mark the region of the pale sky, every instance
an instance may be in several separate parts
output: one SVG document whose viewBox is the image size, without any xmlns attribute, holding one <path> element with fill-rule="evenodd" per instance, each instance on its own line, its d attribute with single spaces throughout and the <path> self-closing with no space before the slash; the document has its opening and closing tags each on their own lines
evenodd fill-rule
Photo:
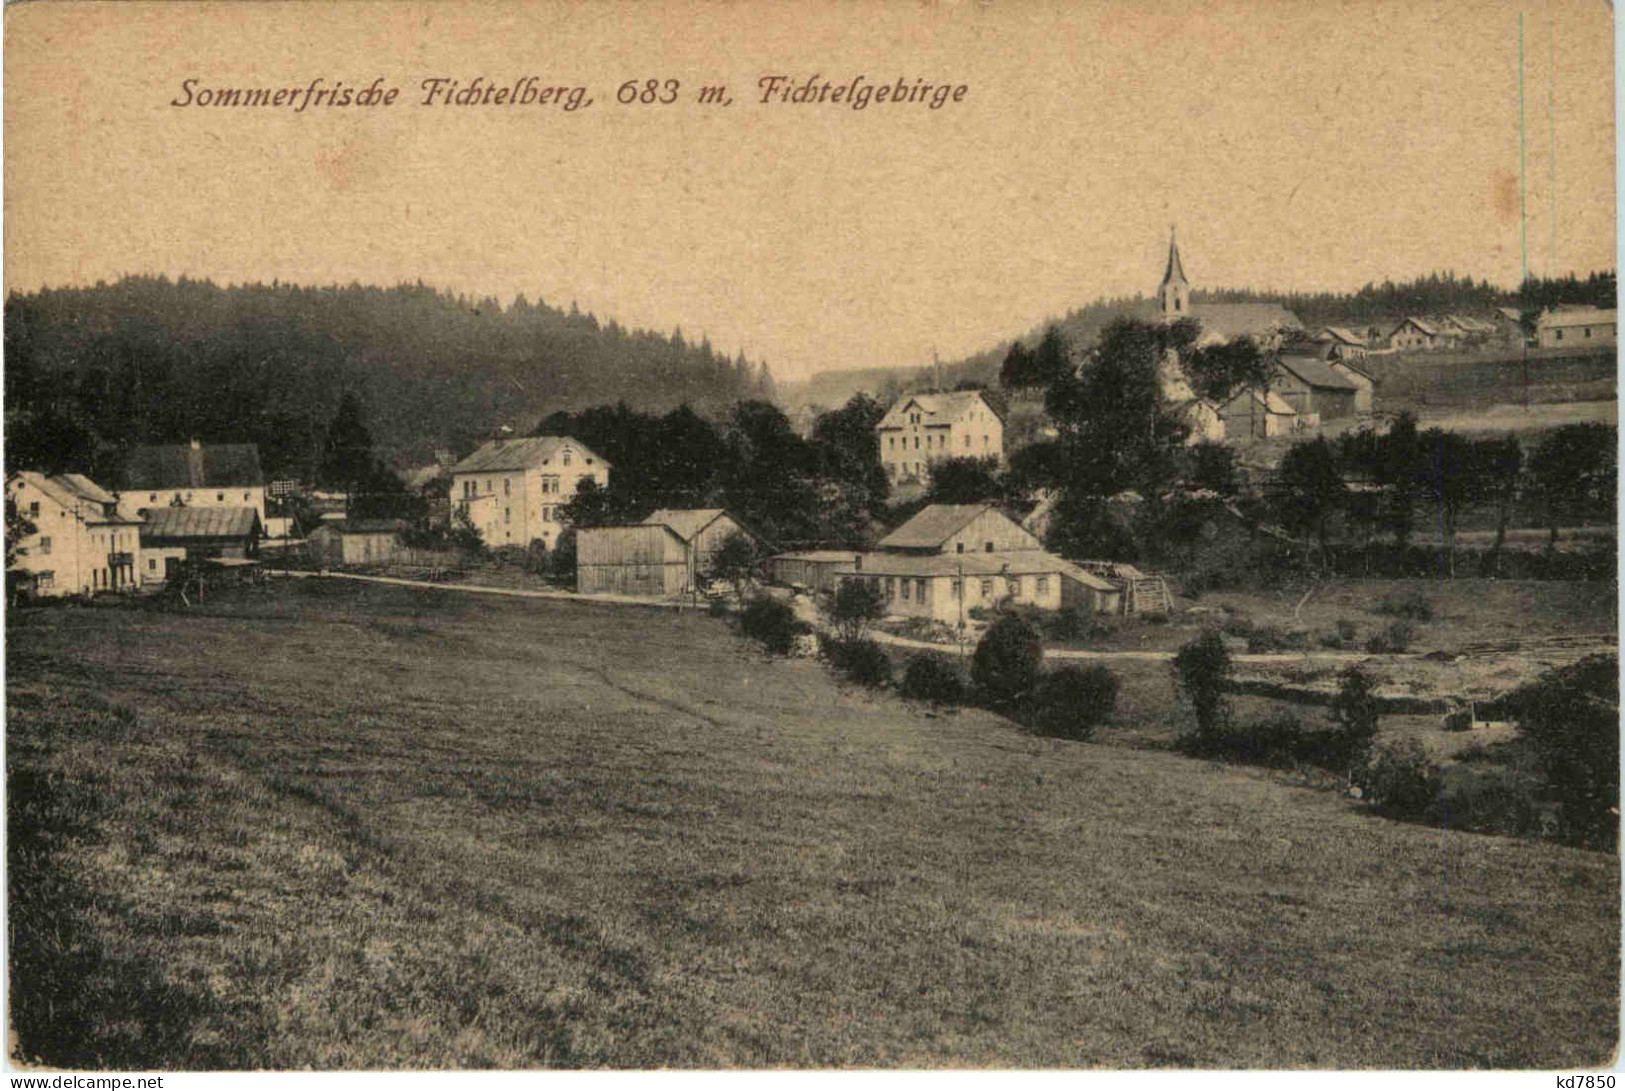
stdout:
<svg viewBox="0 0 1625 1091">
<path fill-rule="evenodd" d="M 1194 285 L 1340 289 L 1447 268 L 1513 286 L 1520 276 L 1517 3 L 1059 3 L 403 4 L 96 4 L 71 1 L 9 8 L 5 52 L 5 272 L 8 291 L 150 273 L 242 281 L 425 283 L 509 301 L 515 293 L 690 337 L 767 360 L 782 380 L 829 368 L 921 364 L 975 352 L 1097 296 L 1155 289 L 1172 221 Z M 1525 6 L 1528 252 L 1533 273 L 1614 267 L 1613 13 L 1599 0 Z M 757 104 L 756 80 L 768 75 L 966 84 L 964 100 L 942 107 Z M 379 77 L 401 97 L 386 109 L 172 107 L 186 78 L 203 88 L 303 87 L 316 77 L 360 87 Z M 532 74 L 544 85 L 587 85 L 590 108 L 420 106 L 424 78 L 510 84 Z M 678 104 L 617 106 L 616 86 L 648 76 L 681 80 Z M 734 97 L 728 108 L 695 103 L 700 86 L 724 82 Z"/>
</svg>

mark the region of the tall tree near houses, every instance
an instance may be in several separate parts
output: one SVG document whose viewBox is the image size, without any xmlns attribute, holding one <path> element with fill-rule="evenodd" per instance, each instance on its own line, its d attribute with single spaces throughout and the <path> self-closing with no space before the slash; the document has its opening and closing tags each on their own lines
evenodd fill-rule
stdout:
<svg viewBox="0 0 1625 1091">
<path fill-rule="evenodd" d="M 1313 440 L 1296 443 L 1285 453 L 1277 475 L 1275 503 L 1283 523 L 1294 532 L 1312 534 L 1317 544 L 1321 566 L 1325 566 L 1328 554 L 1331 522 L 1344 507 L 1346 489 L 1334 450 L 1323 436 Z"/>
<path fill-rule="evenodd" d="M 1564 425 L 1546 435 L 1531 454 L 1528 467 L 1530 488 L 1540 506 L 1550 534 L 1550 546 L 1555 549 L 1560 525 L 1577 524 L 1589 520 L 1612 520 L 1617 502 L 1617 427 L 1597 422 Z"/>
<path fill-rule="evenodd" d="M 1021 340 L 1015 340 L 1009 349 L 1002 364 L 999 379 L 1000 385 L 1008 389 L 1033 387 L 1033 353 Z"/>
<path fill-rule="evenodd" d="M 1424 472 L 1424 452 L 1414 415 L 1406 411 L 1400 413 L 1379 441 L 1374 465 L 1376 482 L 1385 491 L 1381 521 L 1383 528 L 1394 535 L 1395 540 L 1401 551 L 1407 547 L 1414 532 L 1419 483 Z"/>
<path fill-rule="evenodd" d="M 1461 512 L 1472 502 L 1475 492 L 1472 445 L 1463 435 L 1438 428 L 1430 428 L 1419 436 L 1422 454 L 1418 484 L 1422 499 L 1429 504 L 1436 517 L 1444 547 L 1447 574 L 1454 577 L 1456 536 Z"/>
<path fill-rule="evenodd" d="M 360 398 L 353 390 L 347 390 L 343 395 L 327 432 L 320 472 L 321 484 L 351 490 L 370 473 L 373 465 L 373 443 Z"/>
<path fill-rule="evenodd" d="M 861 504 L 868 513 L 877 513 L 883 507 L 889 495 L 890 483 L 884 467 L 876 428 L 885 415 L 885 407 L 867 394 L 859 393 L 850 398 L 842 408 L 822 413 L 815 419 L 810 438 L 821 475 L 839 483 L 844 493 Z"/>
<path fill-rule="evenodd" d="M 1057 326 L 1050 324 L 1030 358 L 1030 381 L 1025 385 L 1046 387 L 1071 375 L 1072 363 L 1068 345 Z"/>
<path fill-rule="evenodd" d="M 1523 465 L 1523 451 L 1516 437 L 1508 435 L 1500 438 L 1487 438 L 1473 442 L 1471 453 L 1474 501 L 1493 505 L 1496 515 L 1496 535 L 1486 563 L 1486 574 L 1493 576 L 1498 574 L 1512 507 L 1516 499 Z"/>
</svg>

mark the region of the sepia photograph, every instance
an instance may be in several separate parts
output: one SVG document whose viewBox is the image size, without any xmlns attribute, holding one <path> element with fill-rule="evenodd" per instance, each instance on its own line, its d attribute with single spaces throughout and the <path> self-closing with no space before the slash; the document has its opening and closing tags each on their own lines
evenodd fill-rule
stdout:
<svg viewBox="0 0 1625 1091">
<path fill-rule="evenodd" d="M 510 1070 L 916 1072 L 1518 1071 L 1612 1088 L 1621 1032 L 1616 23 L 1605 0 L 570 0 L 38 1 L 9 3 L 4 14 L 5 1064 L 12 1087 L 159 1089 L 186 1074 Z M 23 1074 L 156 1073 L 125 1084 L 24 1082 Z"/>
</svg>

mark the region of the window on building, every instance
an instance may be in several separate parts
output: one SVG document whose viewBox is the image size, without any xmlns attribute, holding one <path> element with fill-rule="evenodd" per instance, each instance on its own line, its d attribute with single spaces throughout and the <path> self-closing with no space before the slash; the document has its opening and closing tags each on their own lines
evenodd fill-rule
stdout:
<svg viewBox="0 0 1625 1091">
<path fill-rule="evenodd" d="M 962 581 L 958 579 L 951 580 L 951 589 L 952 597 L 956 600 L 960 600 L 963 596 L 963 588 Z"/>
<path fill-rule="evenodd" d="M 1010 583 L 1011 595 L 1019 597 L 1022 593 L 1022 582 L 1021 577 L 1017 576 L 1010 577 Z"/>
<path fill-rule="evenodd" d="M 511 522 L 511 509 L 508 507 L 504 507 L 504 524 Z"/>
<path fill-rule="evenodd" d="M 486 494 L 494 494 L 494 479 L 487 479 L 485 483 L 486 487 Z"/>
<path fill-rule="evenodd" d="M 40 513 L 40 505 L 38 501 L 34 501 L 29 504 L 29 514 L 31 518 L 37 518 Z"/>
<path fill-rule="evenodd" d="M 562 464 L 567 467 L 571 465 L 572 459 L 572 451 L 567 448 L 562 452 Z"/>
<path fill-rule="evenodd" d="M 504 496 L 511 496 L 511 478 L 504 478 Z"/>
<path fill-rule="evenodd" d="M 1048 588 L 1048 577 L 1039 575 L 1036 579 L 1036 595 L 1041 596 L 1047 594 Z"/>
<path fill-rule="evenodd" d="M 1583 331 L 1583 333 L 1585 338 L 1589 339 L 1591 335 L 1591 329 L 1587 326 Z"/>
<path fill-rule="evenodd" d="M 41 537 L 39 540 L 40 551 L 41 555 L 50 555 L 52 551 L 52 539 L 49 537 Z"/>
<path fill-rule="evenodd" d="M 36 574 L 36 587 L 43 589 L 54 588 L 54 571 L 43 571 Z"/>
<path fill-rule="evenodd" d="M 896 597 L 896 578 L 888 576 L 886 579 L 886 597 L 888 600 Z"/>
<path fill-rule="evenodd" d="M 991 597 L 993 593 L 993 580 L 990 578 L 983 578 L 980 582 L 980 593 L 985 598 Z"/>
<path fill-rule="evenodd" d="M 224 492 L 217 492 L 217 502 L 224 502 Z"/>
<path fill-rule="evenodd" d="M 155 572 L 157 569 L 157 562 L 156 558 L 148 558 L 147 567 L 149 572 Z"/>
<path fill-rule="evenodd" d="M 964 437 L 964 447 L 967 449 L 971 448 L 972 444 L 972 437 L 967 433 Z"/>
<path fill-rule="evenodd" d="M 914 439 L 914 445 L 915 449 L 919 449 L 920 445 L 920 438 L 917 434 L 913 437 Z"/>
<path fill-rule="evenodd" d="M 963 554 L 965 551 L 965 544 L 962 542 L 958 542 L 956 545 L 956 553 Z"/>
<path fill-rule="evenodd" d="M 919 603 L 924 604 L 926 599 L 926 593 L 927 581 L 922 578 L 916 580 L 916 598 Z"/>
<path fill-rule="evenodd" d="M 244 502 L 251 502 L 251 492 L 244 492 L 243 497 Z"/>
<path fill-rule="evenodd" d="M 906 578 L 901 581 L 901 597 L 902 601 L 906 602 L 910 601 L 910 581 Z"/>
<path fill-rule="evenodd" d="M 158 499 L 158 493 L 152 493 L 149 497 L 149 502 L 156 503 Z"/>
<path fill-rule="evenodd" d="M 984 552 L 989 553 L 994 552 L 994 542 L 990 541 L 984 542 Z"/>
<path fill-rule="evenodd" d="M 1563 330 L 1558 328 L 1555 332 L 1555 339 L 1559 341 L 1563 340 Z"/>
</svg>

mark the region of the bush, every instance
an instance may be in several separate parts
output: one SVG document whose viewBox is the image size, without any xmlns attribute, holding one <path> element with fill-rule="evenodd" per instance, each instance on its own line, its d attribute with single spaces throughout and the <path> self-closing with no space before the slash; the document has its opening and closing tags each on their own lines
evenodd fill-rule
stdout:
<svg viewBox="0 0 1625 1091">
<path fill-rule="evenodd" d="M 1021 703 L 1030 695 L 1038 679 L 1042 661 L 1042 646 L 1038 633 L 1020 615 L 1002 615 L 991 625 L 978 644 L 972 661 L 972 680 L 980 698 L 995 708 L 1007 708 Z"/>
<path fill-rule="evenodd" d="M 1307 634 L 1299 632 L 1288 632 L 1273 626 L 1260 626 L 1252 628 L 1247 637 L 1247 652 L 1252 653 L 1262 653 L 1293 650 L 1305 650 L 1308 645 Z"/>
<path fill-rule="evenodd" d="M 1463 769 L 1446 780 L 1447 787 L 1441 807 L 1441 821 L 1450 827 L 1478 832 L 1522 836 L 1538 833 L 1542 825 L 1543 809 L 1537 793 L 1538 785 L 1514 770 L 1492 767 Z"/>
<path fill-rule="evenodd" d="M 885 597 L 879 583 L 866 579 L 845 579 L 840 582 L 828 612 L 841 640 L 850 642 L 862 639 L 870 623 L 883 616 L 885 609 Z"/>
<path fill-rule="evenodd" d="M 1379 731 L 1379 709 L 1371 679 L 1356 665 L 1342 672 L 1340 689 L 1331 706 L 1332 733 L 1330 752 L 1326 755 L 1328 763 L 1343 771 L 1350 771 L 1366 762 Z"/>
<path fill-rule="evenodd" d="M 1368 800 L 1381 811 L 1394 817 L 1418 821 L 1436 821 L 1440 815 L 1443 780 L 1439 768 L 1428 759 L 1420 744 L 1414 739 L 1406 738 L 1376 752 L 1357 773 L 1356 780 Z"/>
<path fill-rule="evenodd" d="M 1620 756 L 1618 658 L 1599 655 L 1548 672 L 1532 684 L 1514 692 L 1505 702 L 1522 736 L 1529 740 L 1546 783 L 1546 791 L 1558 802 L 1558 836 L 1567 843 L 1611 850 L 1618 841 L 1619 773 Z"/>
<path fill-rule="evenodd" d="M 892 663 L 876 641 L 862 638 L 848 639 L 836 637 L 823 641 L 823 654 L 837 672 L 849 680 L 874 689 L 890 684 L 892 680 Z"/>
<path fill-rule="evenodd" d="M 1431 601 L 1415 589 L 1394 590 L 1387 594 L 1377 606 L 1375 612 L 1382 615 L 1419 621 L 1431 621 L 1434 615 Z"/>
<path fill-rule="evenodd" d="M 1041 620 L 1040 626 L 1045 637 L 1054 640 L 1062 641 L 1080 639 L 1087 633 L 1088 617 L 1084 613 L 1074 608 L 1057 610 Z"/>
<path fill-rule="evenodd" d="M 948 705 L 960 703 L 964 697 L 964 684 L 957 669 L 935 656 L 923 655 L 912 658 L 905 671 L 900 692 L 906 698 Z"/>
<path fill-rule="evenodd" d="M 731 612 L 727 602 L 724 598 L 718 597 L 709 599 L 707 603 L 707 612 L 710 617 L 726 617 Z"/>
<path fill-rule="evenodd" d="M 1215 735 L 1229 720 L 1229 707 L 1225 695 L 1232 667 L 1230 654 L 1218 632 L 1208 629 L 1181 648 L 1173 662 L 1176 692 L 1192 707 L 1197 723 L 1197 746 L 1201 745 L 1201 737 Z"/>
<path fill-rule="evenodd" d="M 757 596 L 747 604 L 741 615 L 741 627 L 746 635 L 761 642 L 771 654 L 788 655 L 792 649 L 796 637 L 810 630 L 808 625 L 796 618 L 791 605 L 766 596 Z"/>
<path fill-rule="evenodd" d="M 1340 619 L 1335 622 L 1333 631 L 1322 636 L 1319 642 L 1321 647 L 1331 650 L 1340 650 L 1352 646 L 1356 640 L 1358 631 L 1356 624 L 1348 619 Z"/>
<path fill-rule="evenodd" d="M 1290 712 L 1283 711 L 1245 725 L 1234 725 L 1226 719 L 1213 729 L 1198 732 L 1181 740 L 1180 749 L 1191 756 L 1222 759 L 1250 764 L 1289 768 L 1297 764 L 1306 748 L 1306 736 L 1300 721 Z"/>
<path fill-rule="evenodd" d="M 1409 620 L 1397 619 L 1389 624 L 1386 629 L 1368 639 L 1364 649 L 1368 652 L 1376 654 L 1393 653 L 1403 653 L 1408 651 L 1414 632 L 1414 626 Z"/>
<path fill-rule="evenodd" d="M 1086 740 L 1092 737 L 1098 725 L 1113 713 L 1119 689 L 1119 679 L 1104 666 L 1080 667 L 1067 666 L 1042 676 L 1036 685 L 1032 706 L 1032 725 L 1042 734 L 1077 740 Z"/>
</svg>

